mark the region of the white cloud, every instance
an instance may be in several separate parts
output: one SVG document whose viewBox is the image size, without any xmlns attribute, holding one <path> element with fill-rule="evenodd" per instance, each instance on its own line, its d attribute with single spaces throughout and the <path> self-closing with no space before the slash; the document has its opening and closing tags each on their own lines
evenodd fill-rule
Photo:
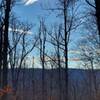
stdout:
<svg viewBox="0 0 100 100">
<path fill-rule="evenodd" d="M 71 54 L 80 54 L 80 51 L 78 50 L 69 50 L 68 53 Z"/>
<path fill-rule="evenodd" d="M 39 0 L 23 0 L 23 3 L 27 6 L 32 4 L 38 1 Z"/>
<path fill-rule="evenodd" d="M 32 32 L 30 31 L 24 31 L 20 29 L 14 29 L 14 30 L 11 28 L 9 28 L 9 31 L 12 32 L 14 31 L 20 33 L 20 34 L 23 33 L 28 34 L 32 34 Z"/>
</svg>

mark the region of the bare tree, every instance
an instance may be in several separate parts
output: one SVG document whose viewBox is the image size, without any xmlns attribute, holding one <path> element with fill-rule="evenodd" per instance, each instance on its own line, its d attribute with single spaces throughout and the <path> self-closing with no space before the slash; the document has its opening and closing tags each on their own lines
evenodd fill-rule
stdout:
<svg viewBox="0 0 100 100">
<path fill-rule="evenodd" d="M 3 66 L 2 79 L 2 87 L 3 89 L 6 85 L 7 86 L 8 83 L 7 82 L 8 66 L 7 60 L 8 56 L 7 57 L 8 49 L 8 43 L 9 45 L 8 40 L 8 36 L 9 22 L 11 9 L 12 1 L 10 0 L 4 0 L 2 1 L 1 2 L 1 6 L 3 13 L 1 12 L 3 15 L 1 17 L 3 18 L 1 23 L 2 25 L 1 24 L 0 28 L 2 32 L 0 32 L 2 36 L 1 37 L 2 43 L 1 41 L 2 44 L 1 45 L 2 47 L 0 48 L 2 51 L 2 56 L 0 51 L 1 59 L 2 64 L 0 66 L 2 65 Z M 7 98 L 5 94 L 2 98 L 2 100 L 6 100 Z"/>
<path fill-rule="evenodd" d="M 100 1 L 98 0 L 89 1 L 91 0 L 85 0 L 89 6 L 90 5 L 95 11 L 94 14 L 92 14 L 95 18 L 96 20 L 96 24 L 97 24 L 99 39 L 100 37 Z M 93 12 L 92 11 L 92 13 L 93 13 Z"/>
<path fill-rule="evenodd" d="M 28 54 L 32 52 L 36 45 L 37 45 L 38 37 L 35 36 L 34 38 L 32 34 L 30 34 L 30 33 L 32 26 L 31 24 L 20 22 L 20 21 L 15 19 L 14 17 L 11 21 L 10 30 L 10 35 L 9 33 L 10 38 L 9 43 L 9 53 L 8 51 L 9 57 L 9 65 L 11 69 L 12 78 L 12 82 L 14 91 L 14 95 L 16 95 L 17 91 L 19 86 L 18 87 L 20 77 L 20 73 L 22 70 L 24 65 L 26 65 L 25 62 L 26 64 L 25 60 L 26 61 L 25 59 L 27 58 Z M 23 80 L 24 82 L 24 79 Z"/>
<path fill-rule="evenodd" d="M 62 59 L 60 58 L 63 58 L 63 53 L 61 52 L 63 52 L 60 47 L 61 47 L 61 43 L 63 42 L 62 37 L 62 25 L 59 25 L 59 28 L 56 24 L 54 28 L 54 33 L 51 34 L 49 34 L 50 38 L 50 43 L 53 44 L 54 50 L 55 55 L 54 55 L 56 58 L 57 59 L 52 58 L 54 59 L 54 63 L 52 59 L 50 62 L 52 61 L 51 66 L 52 68 L 52 63 L 56 66 L 53 66 L 54 69 L 54 67 L 58 69 L 58 76 L 59 84 L 58 82 L 59 90 L 59 100 L 62 100 L 62 82 L 61 78 L 62 80 L 61 75 L 61 70 L 63 66 L 62 62 L 63 63 L 64 63 Z M 53 38 L 52 35 L 52 34 L 53 34 Z M 51 56 L 53 57 L 53 55 Z"/>
<path fill-rule="evenodd" d="M 35 64 L 34 59 L 35 59 L 33 55 L 32 62 L 32 85 L 33 89 L 32 87 L 33 93 L 33 100 L 35 100 L 35 76 L 34 71 L 35 73 L 34 62 Z"/>
<path fill-rule="evenodd" d="M 42 100 L 46 100 L 47 96 L 46 91 L 46 86 L 45 73 L 45 54 L 46 50 L 45 52 L 46 48 L 46 44 L 47 34 L 46 30 L 47 32 L 44 20 L 42 19 L 40 22 L 39 35 L 39 39 L 40 43 L 39 41 L 40 45 L 40 57 L 42 68 Z"/>
<path fill-rule="evenodd" d="M 2 67 L 2 43 L 3 39 L 2 41 L 2 35 L 3 23 L 3 2 L 0 2 L 0 88 L 1 86 L 2 81 L 1 78 L 2 71 L 1 73 L 2 69 L 1 71 Z"/>
<path fill-rule="evenodd" d="M 97 72 L 96 68 L 99 68 L 99 61 L 100 57 L 99 48 L 99 44 L 98 35 L 91 33 L 90 34 L 85 36 L 86 37 L 82 39 L 80 43 L 80 53 L 81 51 L 80 60 L 82 61 L 83 65 L 84 68 L 87 69 L 88 69 L 88 73 L 87 74 L 88 78 L 87 82 L 89 86 L 88 85 L 89 89 L 89 98 L 91 98 L 91 100 L 94 99 L 92 100 L 96 100 L 97 98 L 96 94 L 97 95 L 99 90 L 98 86 L 99 86 L 97 78 Z"/>
<path fill-rule="evenodd" d="M 60 27 L 61 29 L 61 36 L 63 41 L 58 43 L 60 44 L 59 48 L 63 50 L 64 60 L 63 60 L 65 64 L 65 69 L 66 83 L 66 99 L 68 99 L 67 96 L 68 98 L 67 94 L 68 96 L 68 47 L 70 40 L 70 35 L 72 31 L 76 30 L 77 27 L 81 25 L 81 22 L 79 18 L 78 22 L 76 19 L 78 18 L 75 18 L 75 14 L 77 17 L 76 12 L 77 12 L 76 8 L 77 8 L 74 0 L 70 1 L 72 0 L 58 0 L 57 5 L 57 7 L 51 8 L 47 10 L 57 11 L 60 12 L 60 17 L 63 16 L 63 18 L 62 27 Z M 51 36 L 54 40 L 55 38 L 55 41 L 59 41 L 52 35 Z M 51 45 L 52 44 L 56 46 L 58 45 L 56 44 L 51 41 Z M 78 24 L 75 24 L 76 23 Z"/>
</svg>

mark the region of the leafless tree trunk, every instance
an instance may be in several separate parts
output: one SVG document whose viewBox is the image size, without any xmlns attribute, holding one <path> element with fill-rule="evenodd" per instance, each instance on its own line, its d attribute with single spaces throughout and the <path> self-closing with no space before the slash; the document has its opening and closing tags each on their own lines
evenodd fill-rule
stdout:
<svg viewBox="0 0 100 100">
<path fill-rule="evenodd" d="M 50 62 L 51 66 L 51 70 L 50 77 L 50 100 L 52 100 L 52 96 L 53 86 L 53 66 L 54 66 L 51 60 L 51 64 Z"/>
<path fill-rule="evenodd" d="M 32 87 L 33 93 L 32 100 L 35 100 L 35 77 L 34 70 L 35 72 L 34 63 L 34 56 L 32 59 Z"/>
<path fill-rule="evenodd" d="M 94 4 L 93 4 L 88 0 L 86 0 L 87 4 L 88 4 L 95 9 L 95 14 L 97 26 L 98 30 L 99 39 L 100 41 L 100 0 L 94 0 Z"/>
<path fill-rule="evenodd" d="M 99 39 L 100 37 L 100 0 L 95 0 L 95 4 L 96 8 L 95 6 L 96 12 L 96 19 L 99 32 Z"/>
<path fill-rule="evenodd" d="M 3 34 L 2 36 L 3 28 L 3 17 L 2 19 L 3 15 L 3 9 L 4 9 L 2 5 L 4 5 L 3 2 L 2 0 L 0 3 L 0 88 L 2 84 L 2 49 L 3 47 L 2 46 L 3 42 L 2 44 L 3 40 Z"/>
<path fill-rule="evenodd" d="M 46 90 L 46 86 L 45 73 L 45 54 L 46 50 L 45 52 L 46 48 L 45 49 L 46 45 L 46 39 L 47 37 L 46 28 L 43 18 L 40 22 L 39 36 L 40 46 L 40 58 L 42 66 L 42 100 L 46 100 L 47 98 Z"/>
<path fill-rule="evenodd" d="M 8 68 L 8 61 L 7 63 L 8 54 L 7 56 L 8 50 L 8 43 L 9 45 L 8 40 L 8 33 L 9 23 L 11 8 L 11 0 L 4 0 L 5 7 L 3 8 L 5 8 L 4 15 L 4 23 L 2 32 L 3 36 L 3 43 L 2 41 L 3 45 L 3 50 L 2 55 L 3 59 L 2 57 L 3 61 L 3 77 L 2 86 L 4 89 L 5 85 L 6 87 L 8 83 L 7 82 Z M 7 98 L 5 94 L 2 98 L 2 100 L 7 100 Z"/>
</svg>

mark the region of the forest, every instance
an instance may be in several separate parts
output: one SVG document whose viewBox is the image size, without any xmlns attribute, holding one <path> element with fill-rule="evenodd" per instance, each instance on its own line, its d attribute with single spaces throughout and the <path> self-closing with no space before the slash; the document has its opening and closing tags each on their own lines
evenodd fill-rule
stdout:
<svg viewBox="0 0 100 100">
<path fill-rule="evenodd" d="M 100 100 L 100 41 L 100 0 L 0 0 L 0 100 Z"/>
</svg>

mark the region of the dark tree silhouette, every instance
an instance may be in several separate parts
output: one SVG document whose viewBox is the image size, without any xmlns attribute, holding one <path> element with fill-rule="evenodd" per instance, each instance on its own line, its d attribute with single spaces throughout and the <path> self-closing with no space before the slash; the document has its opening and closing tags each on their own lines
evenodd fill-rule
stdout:
<svg viewBox="0 0 100 100">
<path fill-rule="evenodd" d="M 100 37 L 100 0 L 95 0 L 95 4 L 96 14 L 96 19 L 99 32 L 99 39 Z"/>
<path fill-rule="evenodd" d="M 47 99 L 46 90 L 46 86 L 45 73 L 45 57 L 46 47 L 46 43 L 47 35 L 45 23 L 43 19 L 40 21 L 39 34 L 40 48 L 40 57 L 42 68 L 42 100 L 46 100 Z"/>
<path fill-rule="evenodd" d="M 93 4 L 88 0 L 86 0 L 87 4 L 88 4 L 95 9 L 95 15 L 97 24 L 98 30 L 98 34 L 100 39 L 100 0 L 93 0 L 94 2 L 94 4 Z"/>
<path fill-rule="evenodd" d="M 3 7 L 4 12 L 3 13 L 3 26 L 1 28 L 1 32 L 0 32 L 2 36 L 1 37 L 2 42 L 0 43 L 2 43 L 1 46 L 3 47 L 0 48 L 2 51 L 2 57 L 1 55 L 2 59 L 1 62 L 2 60 L 2 64 L 1 65 L 3 66 L 3 70 L 2 77 L 3 75 L 2 80 L 2 87 L 3 89 L 6 85 L 7 87 L 7 80 L 8 66 L 7 58 L 8 56 L 7 57 L 8 49 L 8 43 L 9 45 L 8 40 L 8 33 L 9 23 L 11 8 L 11 4 L 12 4 L 11 0 L 5 0 L 1 2 L 1 4 Z M 2 100 L 7 100 L 6 96 L 5 94 L 2 98 Z"/>
</svg>

